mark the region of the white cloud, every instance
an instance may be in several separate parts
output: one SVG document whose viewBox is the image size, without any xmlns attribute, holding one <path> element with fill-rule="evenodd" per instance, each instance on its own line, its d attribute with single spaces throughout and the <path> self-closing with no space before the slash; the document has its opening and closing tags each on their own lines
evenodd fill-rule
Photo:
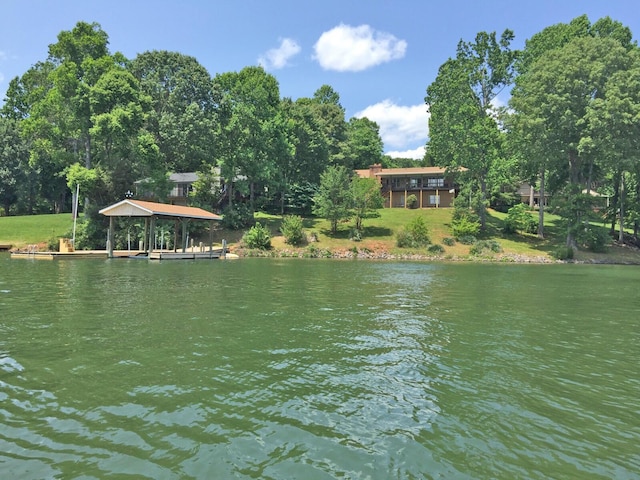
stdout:
<svg viewBox="0 0 640 480">
<path fill-rule="evenodd" d="M 390 33 L 376 31 L 368 25 L 363 25 L 356 27 L 342 24 L 322 34 L 314 46 L 315 52 L 315 58 L 325 70 L 348 71 L 361 71 L 377 65 L 404 57 L 408 42 L 398 39 Z"/>
<path fill-rule="evenodd" d="M 380 127 L 380 135 L 386 148 L 407 149 L 419 142 L 426 142 L 428 135 L 428 122 L 429 116 L 425 104 L 421 104 L 410 106 L 402 106 L 394 104 L 391 100 L 387 99 L 379 103 L 372 105 L 353 115 L 358 118 L 366 117 L 370 120 L 375 121 Z"/>
<path fill-rule="evenodd" d="M 425 150 L 425 146 L 421 146 L 414 149 L 407 150 L 403 151 L 393 151 L 385 152 L 385 156 L 386 155 L 393 158 L 409 158 L 417 160 L 420 160 L 424 158 Z"/>
<path fill-rule="evenodd" d="M 301 48 L 295 40 L 288 38 L 281 39 L 280 47 L 269 50 L 258 58 L 258 63 L 266 69 L 280 69 L 287 66 L 289 60 L 300 52 Z"/>
</svg>

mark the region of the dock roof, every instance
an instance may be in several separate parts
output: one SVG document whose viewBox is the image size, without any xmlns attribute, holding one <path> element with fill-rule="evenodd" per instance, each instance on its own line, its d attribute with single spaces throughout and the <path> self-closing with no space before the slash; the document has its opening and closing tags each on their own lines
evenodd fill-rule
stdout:
<svg viewBox="0 0 640 480">
<path fill-rule="evenodd" d="M 100 214 L 107 216 L 151 217 L 192 219 L 201 220 L 220 220 L 223 218 L 218 215 L 199 208 L 182 206 L 137 200 L 126 199 L 104 208 L 99 211 Z"/>
</svg>

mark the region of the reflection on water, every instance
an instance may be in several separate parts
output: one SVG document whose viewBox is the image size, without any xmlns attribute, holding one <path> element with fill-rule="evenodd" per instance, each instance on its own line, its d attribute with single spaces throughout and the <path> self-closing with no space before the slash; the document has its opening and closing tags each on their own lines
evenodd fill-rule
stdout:
<svg viewBox="0 0 640 480">
<path fill-rule="evenodd" d="M 0 257 L 0 471 L 10 478 L 95 478 L 132 476 L 142 478 L 629 478 L 640 475 L 639 439 L 640 384 L 636 372 L 640 302 L 635 295 L 640 278 L 636 270 L 612 267 L 452 265 L 347 261 L 245 259 L 235 262 L 181 262 L 101 261 L 19 262 Z"/>
</svg>

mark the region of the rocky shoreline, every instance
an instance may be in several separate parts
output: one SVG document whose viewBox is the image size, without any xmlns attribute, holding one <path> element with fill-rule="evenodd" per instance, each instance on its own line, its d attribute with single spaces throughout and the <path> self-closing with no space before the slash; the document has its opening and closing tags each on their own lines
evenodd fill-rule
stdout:
<svg viewBox="0 0 640 480">
<path fill-rule="evenodd" d="M 385 260 L 434 261 L 471 262 L 486 262 L 536 264 L 569 263 L 544 256 L 537 256 L 533 257 L 515 254 L 472 255 L 461 256 L 453 255 L 431 255 L 412 253 L 395 254 L 382 250 L 373 251 L 366 249 L 345 249 L 333 250 L 316 248 L 311 250 L 305 249 L 274 249 L 266 250 L 237 248 L 232 251 L 240 257 L 287 258 L 312 258 L 345 259 Z"/>
</svg>

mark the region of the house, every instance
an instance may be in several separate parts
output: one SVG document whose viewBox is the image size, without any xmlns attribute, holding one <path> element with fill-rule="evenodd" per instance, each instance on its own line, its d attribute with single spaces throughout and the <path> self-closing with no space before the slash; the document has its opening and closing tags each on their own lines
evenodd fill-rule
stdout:
<svg viewBox="0 0 640 480">
<path fill-rule="evenodd" d="M 527 183 L 521 183 L 516 193 L 522 203 L 528 204 L 531 209 L 540 205 L 540 191 L 535 189 L 534 187 Z M 549 194 L 545 192 L 544 198 L 542 204 L 545 206 L 547 206 L 549 202 Z"/>
<path fill-rule="evenodd" d="M 193 183 L 199 178 L 196 172 L 188 172 L 186 173 L 174 173 L 170 174 L 168 179 L 172 186 L 171 190 L 166 198 L 166 202 L 172 205 L 187 206 L 189 193 L 193 190 Z M 135 197 L 142 200 L 156 200 L 155 195 L 147 190 L 147 184 L 150 179 L 140 180 L 135 182 Z"/>
<path fill-rule="evenodd" d="M 382 194 L 385 200 L 385 208 L 404 208 L 411 207 L 410 202 L 412 194 L 417 199 L 416 208 L 424 208 L 451 207 L 459 189 L 445 169 L 440 167 L 383 168 L 380 164 L 374 164 L 368 169 L 355 171 L 360 178 L 376 178 L 380 182 Z"/>
</svg>

